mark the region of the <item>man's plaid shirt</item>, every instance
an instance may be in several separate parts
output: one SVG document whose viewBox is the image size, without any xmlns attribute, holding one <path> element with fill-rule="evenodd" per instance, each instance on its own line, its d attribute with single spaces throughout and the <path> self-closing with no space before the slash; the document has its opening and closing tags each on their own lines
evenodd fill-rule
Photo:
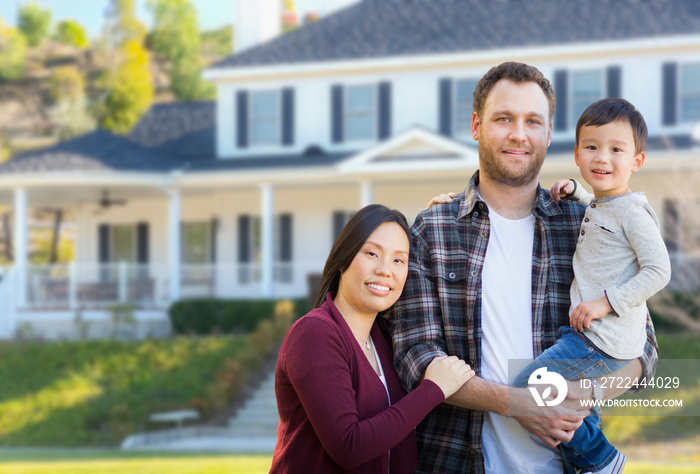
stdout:
<svg viewBox="0 0 700 474">
<path fill-rule="evenodd" d="M 435 205 L 420 214 L 412 227 L 411 251 L 408 278 L 401 298 L 394 307 L 391 316 L 396 369 L 407 391 L 415 388 L 430 361 L 440 355 L 456 355 L 469 363 L 478 375 L 481 367 L 481 277 L 490 230 L 487 205 L 477 194 L 478 170 L 470 181 L 467 189 L 449 204 Z M 536 218 L 532 265 L 532 311 L 533 351 L 536 356 L 556 341 L 559 326 L 568 325 L 569 289 L 573 278 L 572 259 L 584 210 L 582 205 L 564 200 L 556 202 L 539 186 L 533 212 Z M 484 473 L 484 462 L 481 440 L 484 412 L 464 409 L 443 403 L 432 411 L 417 428 L 420 472 L 443 473 Z M 648 318 L 647 331 L 648 339 L 642 359 L 644 375 L 653 376 L 656 367 L 657 349 L 653 326 Z"/>
</svg>

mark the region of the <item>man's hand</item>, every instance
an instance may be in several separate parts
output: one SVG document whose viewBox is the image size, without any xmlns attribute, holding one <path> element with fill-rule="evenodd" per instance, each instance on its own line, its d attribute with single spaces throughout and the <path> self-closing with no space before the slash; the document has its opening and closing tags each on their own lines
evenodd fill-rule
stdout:
<svg viewBox="0 0 700 474">
<path fill-rule="evenodd" d="M 586 409 L 580 409 L 580 394 L 575 382 L 570 382 L 567 397 L 560 405 L 553 407 L 538 407 L 528 389 L 513 389 L 509 391 L 510 402 L 514 413 L 519 413 L 513 417 L 524 429 L 537 436 L 548 446 L 554 448 L 562 442 L 569 442 L 572 438 L 575 430 L 582 424 L 583 420 L 589 413 Z"/>
<path fill-rule="evenodd" d="M 601 298 L 581 303 L 573 310 L 570 316 L 570 326 L 581 333 L 584 329 L 590 328 L 590 322 L 596 319 L 600 319 L 606 316 L 613 311 L 606 296 Z"/>
<path fill-rule="evenodd" d="M 557 181 L 550 189 L 550 193 L 551 197 L 556 201 L 554 202 L 559 202 L 561 197 L 565 197 L 569 194 L 573 192 L 575 188 L 573 182 L 569 179 L 563 179 Z"/>
</svg>

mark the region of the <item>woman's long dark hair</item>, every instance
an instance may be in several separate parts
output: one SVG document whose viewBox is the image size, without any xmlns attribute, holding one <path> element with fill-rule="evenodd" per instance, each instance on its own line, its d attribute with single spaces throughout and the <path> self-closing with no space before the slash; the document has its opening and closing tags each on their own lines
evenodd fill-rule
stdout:
<svg viewBox="0 0 700 474">
<path fill-rule="evenodd" d="M 381 225 L 388 222 L 393 222 L 397 224 L 403 229 L 410 241 L 410 233 L 408 224 L 405 217 L 400 211 L 390 209 L 385 206 L 377 204 L 372 204 L 361 209 L 351 218 L 336 240 L 327 259 L 323 273 L 323 282 L 313 308 L 320 307 L 326 299 L 327 292 L 338 291 L 341 272 L 343 272 L 348 268 L 371 234 Z"/>
</svg>

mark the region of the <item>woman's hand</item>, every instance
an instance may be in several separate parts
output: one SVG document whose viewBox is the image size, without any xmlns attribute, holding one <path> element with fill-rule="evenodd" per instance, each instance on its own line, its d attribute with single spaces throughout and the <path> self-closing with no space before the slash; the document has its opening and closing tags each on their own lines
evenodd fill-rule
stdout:
<svg viewBox="0 0 700 474">
<path fill-rule="evenodd" d="M 569 194 L 573 193 L 575 189 L 574 183 L 569 179 L 562 179 L 554 183 L 550 190 L 550 195 L 556 202 L 560 202 L 560 198 L 565 197 Z"/>
<path fill-rule="evenodd" d="M 452 395 L 470 379 L 476 374 L 466 362 L 454 356 L 441 356 L 433 359 L 426 369 L 425 376 L 425 380 L 430 380 L 437 384 L 444 394 L 446 399 Z"/>
<path fill-rule="evenodd" d="M 450 192 L 445 194 L 441 194 L 430 199 L 425 209 L 427 209 L 436 204 L 440 204 L 451 203 L 453 198 L 457 197 L 457 193 Z"/>
</svg>

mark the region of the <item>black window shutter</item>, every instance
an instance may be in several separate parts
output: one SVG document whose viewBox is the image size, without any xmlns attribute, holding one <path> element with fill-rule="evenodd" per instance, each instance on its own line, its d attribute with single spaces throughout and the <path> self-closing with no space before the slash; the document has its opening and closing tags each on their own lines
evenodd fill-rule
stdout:
<svg viewBox="0 0 700 474">
<path fill-rule="evenodd" d="M 662 94 L 662 113 L 663 125 L 675 125 L 677 121 L 677 63 L 664 63 L 662 67 L 662 85 L 663 89 Z"/>
<path fill-rule="evenodd" d="M 238 148 L 246 148 L 248 144 L 248 91 L 244 90 L 238 90 L 236 97 L 237 134 L 237 144 Z"/>
<path fill-rule="evenodd" d="M 110 263 L 110 226 L 107 224 L 100 224 L 98 228 L 98 259 L 100 263 Z"/>
<path fill-rule="evenodd" d="M 343 85 L 333 85 L 331 89 L 331 139 L 332 143 L 343 143 Z"/>
<path fill-rule="evenodd" d="M 282 91 L 282 111 L 283 129 L 282 144 L 285 146 L 290 146 L 294 144 L 294 137 L 295 125 L 294 121 L 295 107 L 295 92 L 293 88 L 284 88 Z"/>
<path fill-rule="evenodd" d="M 217 259 L 217 236 L 219 224 L 218 218 L 214 217 L 210 223 L 210 259 L 211 263 L 216 263 Z"/>
<path fill-rule="evenodd" d="M 554 72 L 554 89 L 556 97 L 556 112 L 554 118 L 554 129 L 557 131 L 565 131 L 567 128 L 568 102 L 568 72 L 565 70 L 559 70 Z"/>
<path fill-rule="evenodd" d="M 248 263 L 252 260 L 251 255 L 251 244 L 250 240 L 251 232 L 251 216 L 247 215 L 241 215 L 238 219 L 238 259 L 239 263 Z"/>
<path fill-rule="evenodd" d="M 345 223 L 345 211 L 334 211 L 332 220 L 333 222 L 333 243 L 337 239 L 344 227 Z"/>
<path fill-rule="evenodd" d="M 378 121 L 379 139 L 382 140 L 388 138 L 391 134 L 391 115 L 392 103 L 391 92 L 392 90 L 390 82 L 381 82 L 379 85 L 379 108 Z"/>
<path fill-rule="evenodd" d="M 292 261 L 292 214 L 281 214 L 279 219 L 280 231 L 280 252 L 279 257 L 281 262 L 288 262 Z"/>
<path fill-rule="evenodd" d="M 145 264 L 149 263 L 149 224 L 146 222 L 141 222 L 137 224 L 137 262 L 140 264 Z"/>
<path fill-rule="evenodd" d="M 452 136 L 452 108 L 453 104 L 452 97 L 452 78 L 442 78 L 439 82 L 439 130 L 441 134 L 448 136 Z"/>
<path fill-rule="evenodd" d="M 617 98 L 621 98 L 621 67 L 617 66 L 611 66 L 607 68 L 607 97 Z"/>
</svg>

